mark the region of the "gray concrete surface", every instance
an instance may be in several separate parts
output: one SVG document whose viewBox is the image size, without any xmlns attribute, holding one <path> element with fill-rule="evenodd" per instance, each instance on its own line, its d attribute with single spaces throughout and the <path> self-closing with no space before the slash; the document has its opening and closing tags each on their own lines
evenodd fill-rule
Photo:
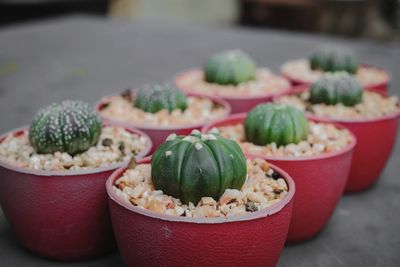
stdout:
<svg viewBox="0 0 400 267">
<path fill-rule="evenodd" d="M 132 86 L 140 86 L 149 82 L 166 80 L 181 70 L 201 64 L 211 53 L 228 48 L 241 48 L 253 56 L 259 64 L 277 71 L 281 63 L 287 60 L 308 55 L 311 51 L 323 43 L 339 43 L 353 47 L 363 61 L 380 66 L 391 72 L 393 78 L 390 91 L 399 94 L 400 48 L 397 43 L 376 43 L 368 41 L 341 39 L 275 31 L 232 28 L 214 28 L 185 24 L 160 24 L 150 21 L 127 22 L 80 16 L 58 19 L 0 29 L 0 133 L 28 123 L 37 109 L 49 103 L 63 99 L 81 99 L 94 103 L 102 96 Z M 279 263 L 280 267 L 293 266 L 400 266 L 400 166 L 400 145 L 398 141 L 394 152 L 379 182 L 371 189 L 362 193 L 344 196 L 329 224 L 318 237 L 304 244 L 286 247 L 283 252 Z M 43 259 L 31 254 L 19 246 L 0 210 L 0 267 L 21 266 L 123 266 L 118 253 L 86 262 L 62 263 Z"/>
</svg>

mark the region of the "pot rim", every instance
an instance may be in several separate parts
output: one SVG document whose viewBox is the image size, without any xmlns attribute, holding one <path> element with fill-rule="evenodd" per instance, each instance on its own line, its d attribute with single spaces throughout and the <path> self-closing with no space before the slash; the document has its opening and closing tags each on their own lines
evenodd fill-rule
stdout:
<svg viewBox="0 0 400 267">
<path fill-rule="evenodd" d="M 198 217 L 196 218 L 167 215 L 158 213 L 129 204 L 121 200 L 117 195 L 113 189 L 114 182 L 118 179 L 127 168 L 126 167 L 122 167 L 114 171 L 107 180 L 106 187 L 109 198 L 115 203 L 129 211 L 148 217 L 149 217 L 163 221 L 188 223 L 201 224 L 216 224 L 238 222 L 260 219 L 277 213 L 292 201 L 295 193 L 295 184 L 291 176 L 280 168 L 272 164 L 270 164 L 272 168 L 280 173 L 287 183 L 289 190 L 288 192 L 281 201 L 261 210 L 242 215 L 238 215 L 227 217 L 216 217 L 212 218 Z M 150 163 L 152 157 L 150 156 L 138 161 L 138 164 L 146 163 Z"/>
<path fill-rule="evenodd" d="M 95 108 L 96 111 L 102 119 L 104 121 L 105 121 L 127 127 L 131 126 L 145 131 L 147 130 L 170 131 L 174 131 L 186 129 L 191 128 L 201 128 L 206 122 L 197 123 L 172 126 L 155 126 L 143 124 L 136 124 L 107 118 L 103 116 L 100 112 L 109 101 L 110 103 L 109 99 L 118 95 L 119 94 L 108 95 L 103 97 L 96 103 Z M 195 93 L 186 93 L 187 96 L 191 96 L 198 97 L 207 98 L 220 105 L 224 107 L 225 113 L 224 111 L 223 117 L 228 117 L 232 110 L 231 106 L 228 102 L 221 98 L 204 95 L 199 94 Z M 132 91 L 134 89 L 129 89 Z"/>
<path fill-rule="evenodd" d="M 307 111 L 304 113 L 308 116 L 307 117 L 315 120 L 328 122 L 332 123 L 336 123 L 335 122 L 344 124 L 349 123 L 357 124 L 378 122 L 386 120 L 398 119 L 400 116 L 400 108 L 397 113 L 387 115 L 379 117 L 371 118 L 361 118 L 355 119 L 337 118 L 325 117 L 316 115 Z M 309 90 L 310 86 L 310 84 L 301 84 L 303 85 L 298 85 L 293 87 L 291 91 L 284 95 L 282 95 L 274 97 L 273 102 L 279 98 L 288 95 L 292 95 L 297 93 L 301 93 Z M 370 92 L 373 92 L 381 95 L 384 97 L 389 97 L 384 94 L 384 93 L 374 90 L 370 90 Z M 399 104 L 400 106 L 400 101 Z"/>
<path fill-rule="evenodd" d="M 294 162 L 305 161 L 320 160 L 340 156 L 347 153 L 353 149 L 357 143 L 357 140 L 355 136 L 349 129 L 342 125 L 338 123 L 322 121 L 316 120 L 312 118 L 307 118 L 310 120 L 321 123 L 328 123 L 333 125 L 339 129 L 346 129 L 352 137 L 352 141 L 344 149 L 337 151 L 325 153 L 319 155 L 305 156 L 298 156 L 300 157 L 292 156 L 271 156 L 244 151 L 244 154 L 249 157 L 259 157 L 264 159 L 268 161 L 281 161 Z M 208 124 L 204 126 L 201 130 L 202 133 L 206 133 L 213 128 L 217 124 L 232 120 L 245 119 L 248 113 L 237 113 L 239 114 L 234 114 L 224 119 L 219 120 Z"/>
<path fill-rule="evenodd" d="M 271 97 L 283 95 L 287 93 L 292 89 L 292 85 L 290 80 L 285 77 L 286 76 L 279 74 L 271 73 L 276 76 L 279 77 L 288 82 L 288 87 L 283 89 L 282 90 L 281 92 L 271 93 L 267 93 L 258 95 L 240 96 L 226 96 L 222 95 L 214 96 L 210 94 L 205 93 L 200 95 L 204 96 L 208 96 L 221 98 L 232 101 L 243 100 L 254 100 L 262 98 L 266 98 Z M 178 85 L 178 81 L 181 77 L 189 72 L 196 70 L 200 70 L 202 69 L 198 67 L 196 68 L 192 68 L 186 69 L 174 75 L 173 80 L 174 84 L 179 88 L 186 92 L 191 93 L 198 94 L 200 93 L 196 93 L 189 88 L 184 88 Z"/>
<path fill-rule="evenodd" d="M 38 176 L 52 177 L 55 176 L 73 176 L 95 174 L 108 171 L 119 168 L 128 164 L 130 159 L 127 159 L 121 162 L 115 163 L 100 167 L 82 170 L 58 170 L 54 171 L 46 170 L 39 170 L 15 166 L 9 163 L 0 160 L 0 167 L 16 172 Z M 136 158 L 140 159 L 146 156 L 151 150 L 153 146 L 152 141 L 148 135 L 142 131 L 131 127 L 124 126 L 119 124 L 106 122 L 107 123 L 103 123 L 103 127 L 108 126 L 112 126 L 121 127 L 131 133 L 137 134 L 146 138 L 147 144 L 143 150 L 139 152 Z M 21 133 L 26 130 L 29 130 L 29 126 L 26 125 L 21 127 L 14 129 L 5 133 L 0 136 L 0 143 L 4 140 L 7 135 L 12 134 L 16 135 Z"/>
<path fill-rule="evenodd" d="M 374 87 L 388 85 L 391 81 L 392 79 L 390 74 L 384 69 L 380 67 L 369 64 L 365 64 L 363 63 L 359 65 L 361 66 L 372 69 L 376 69 L 382 71 L 386 74 L 387 78 L 386 81 L 379 82 L 373 83 L 364 86 L 362 87 L 366 89 Z M 300 60 L 307 60 L 307 58 L 297 58 L 299 59 L 289 60 L 283 63 L 280 68 L 281 75 L 291 82 L 300 84 L 301 85 L 307 84 L 311 84 L 311 82 L 305 80 L 294 78 L 286 73 L 283 72 L 283 66 L 288 63 L 293 61 Z"/>
</svg>

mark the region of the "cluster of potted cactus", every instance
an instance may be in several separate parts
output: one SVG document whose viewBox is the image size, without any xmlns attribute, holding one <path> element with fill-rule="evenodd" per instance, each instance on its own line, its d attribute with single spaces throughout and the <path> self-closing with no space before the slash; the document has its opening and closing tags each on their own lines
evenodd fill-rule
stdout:
<svg viewBox="0 0 400 267">
<path fill-rule="evenodd" d="M 39 255 L 55 259 L 74 260 L 92 257 L 113 250 L 116 242 L 127 266 L 225 266 L 233 264 L 247 266 L 275 266 L 285 243 L 298 243 L 312 238 L 325 227 L 344 191 L 358 191 L 368 188 L 376 181 L 388 158 L 395 141 L 400 113 L 399 99 L 387 95 L 386 88 L 389 77 L 383 70 L 358 63 L 358 59 L 348 51 L 325 48 L 316 52 L 308 60 L 296 60 L 284 64 L 281 77 L 257 66 L 250 56 L 239 50 L 225 51 L 211 56 L 202 68 L 179 73 L 172 83 L 153 84 L 105 97 L 93 109 L 85 102 L 69 100 L 43 108 L 35 116 L 30 126 L 9 132 L 0 137 L 0 202 L 5 215 L 18 239 L 25 247 Z M 364 75 L 376 75 L 375 79 L 363 80 Z"/>
</svg>

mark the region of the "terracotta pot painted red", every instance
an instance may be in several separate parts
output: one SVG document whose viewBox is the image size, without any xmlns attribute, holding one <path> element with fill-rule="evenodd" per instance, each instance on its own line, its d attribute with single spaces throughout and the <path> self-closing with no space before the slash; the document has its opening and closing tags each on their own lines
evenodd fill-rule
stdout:
<svg viewBox="0 0 400 267">
<path fill-rule="evenodd" d="M 105 186 L 106 180 L 115 169 L 126 165 L 127 162 L 91 170 L 51 171 L 34 170 L 25 168 L 16 167 L 4 162 L 0 162 L 0 203 L 6 218 L 20 243 L 29 250 L 41 256 L 59 260 L 80 260 L 110 252 L 116 248 L 109 216 Z M 136 158 L 142 158 L 148 154 L 151 148 L 151 141 L 147 135 L 140 131 L 127 128 L 128 131 L 147 137 L 149 145 Z M 26 127 L 13 131 L 16 135 L 21 134 Z M 6 135 L 2 135 L 0 142 L 3 141 Z"/>
<path fill-rule="evenodd" d="M 96 109 L 99 114 L 104 122 L 106 122 L 121 125 L 128 127 L 133 127 L 139 129 L 147 134 L 151 138 L 153 145 L 151 152 L 152 153 L 161 145 L 170 134 L 175 133 L 179 135 L 186 135 L 191 134 L 192 130 L 196 129 L 200 130 L 206 123 L 202 123 L 194 122 L 193 124 L 180 126 L 166 126 L 168 127 L 134 124 L 132 124 L 127 122 L 119 121 L 107 118 L 101 115 L 100 111 L 107 106 L 108 100 L 109 97 L 105 97 L 96 105 Z M 221 99 L 213 97 L 208 97 L 214 102 L 224 107 L 225 113 L 223 117 L 227 117 L 231 112 L 231 106 L 225 101 Z M 189 96 L 198 96 L 205 97 L 198 94 L 190 93 Z"/>
<path fill-rule="evenodd" d="M 163 215 L 133 206 L 124 202 L 117 197 L 112 187 L 115 181 L 124 172 L 125 168 L 118 169 L 109 178 L 106 185 L 109 196 L 110 212 L 117 243 L 126 266 L 189 266 L 193 267 L 214 266 L 275 266 L 278 260 L 286 238 L 290 220 L 295 189 L 294 183 L 288 174 L 277 167 L 272 167 L 282 175 L 289 185 L 289 192 L 284 199 L 271 207 L 249 214 L 224 218 L 192 218 Z M 149 157 L 141 163 L 150 163 Z"/>
<path fill-rule="evenodd" d="M 291 222 L 287 239 L 287 243 L 295 243 L 304 241 L 310 239 L 322 230 L 331 216 L 342 194 L 346 183 L 350 168 L 352 155 L 356 141 L 353 137 L 353 142 L 342 151 L 315 156 L 297 157 L 278 157 L 254 154 L 244 151 L 246 156 L 252 158 L 257 157 L 262 158 L 288 172 L 296 183 L 296 193 Z M 225 119 L 206 125 L 202 130 L 203 134 L 215 127 L 242 124 L 247 115 L 242 113 L 233 115 Z M 342 126 L 335 124 L 339 128 L 343 128 Z"/>
<path fill-rule="evenodd" d="M 357 137 L 357 145 L 355 146 L 350 174 L 346 185 L 345 192 L 358 192 L 369 188 L 377 181 L 387 162 L 390 156 L 396 141 L 398 126 L 399 125 L 400 111 L 396 114 L 373 119 L 365 119 L 351 120 L 331 118 L 324 118 L 308 113 L 307 116 L 314 120 L 335 123 L 339 123 L 349 129 Z M 290 94 L 293 94 L 305 91 L 309 89 L 309 85 L 303 85 L 294 88 Z M 374 91 L 385 96 L 388 94 Z"/>
<path fill-rule="evenodd" d="M 210 94 L 205 93 L 201 95 L 219 97 L 223 99 L 228 102 L 231 106 L 232 110 L 232 114 L 238 113 L 247 112 L 254 107 L 259 104 L 272 101 L 274 97 L 285 94 L 289 92 L 292 86 L 288 86 L 288 88 L 286 88 L 279 93 L 258 95 L 246 96 L 218 96 Z M 182 72 L 176 76 L 174 80 L 177 87 L 186 92 L 191 93 L 195 93 L 191 89 L 181 85 L 180 80 L 182 76 L 186 74 L 186 72 Z M 283 75 L 282 78 L 287 79 L 283 77 Z"/>
<path fill-rule="evenodd" d="M 364 87 L 365 90 L 369 90 L 379 92 L 385 95 L 389 94 L 388 93 L 388 87 L 390 82 L 390 78 L 389 74 L 381 68 L 365 64 L 362 65 L 365 66 L 383 71 L 387 74 L 389 78 L 385 81 L 380 83 L 370 84 Z M 281 75 L 291 82 L 293 86 L 304 85 L 309 85 L 312 84 L 308 81 L 294 78 L 289 75 L 282 72 Z"/>
</svg>

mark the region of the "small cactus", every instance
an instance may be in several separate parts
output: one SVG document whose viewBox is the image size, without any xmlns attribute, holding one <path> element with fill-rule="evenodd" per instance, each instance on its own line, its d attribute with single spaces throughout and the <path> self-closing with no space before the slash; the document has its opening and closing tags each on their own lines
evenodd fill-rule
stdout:
<svg viewBox="0 0 400 267">
<path fill-rule="evenodd" d="M 155 113 L 161 110 L 165 109 L 171 112 L 176 109 L 185 110 L 187 107 L 187 98 L 185 94 L 181 91 L 170 84 L 165 83 L 163 84 L 156 84 L 148 85 L 138 90 L 134 104 L 135 107 L 147 112 L 151 113 Z"/>
<path fill-rule="evenodd" d="M 351 75 L 345 72 L 338 72 L 334 73 L 328 73 L 324 75 L 314 83 L 311 85 L 310 92 L 310 96 L 309 101 L 314 104 L 323 103 L 329 105 L 334 105 L 340 103 L 346 106 L 353 106 L 362 101 L 362 97 L 363 91 L 362 87 L 358 81 Z"/>
<path fill-rule="evenodd" d="M 159 147 L 152 156 L 151 165 L 152 180 L 156 189 L 161 190 L 166 194 L 179 198 L 185 204 L 191 202 L 196 205 L 202 197 L 213 197 L 217 201 L 226 189 L 240 189 L 245 181 L 247 172 L 246 160 L 240 147 L 235 141 L 227 139 L 217 134 L 212 133 L 206 134 L 202 134 L 195 129 L 189 136 L 177 136 L 173 134 L 168 137 L 166 142 Z"/>
<path fill-rule="evenodd" d="M 352 74 L 356 73 L 359 65 L 358 61 L 354 54 L 350 51 L 343 48 L 337 48 L 325 47 L 313 53 L 310 58 L 310 65 L 311 69 L 316 70 L 321 70 L 325 72 L 345 71 Z"/>
<path fill-rule="evenodd" d="M 205 80 L 210 83 L 214 83 L 222 85 L 228 85 L 230 84 L 235 85 L 255 79 L 256 67 L 255 63 L 248 55 L 243 52 L 239 50 L 231 50 L 216 54 L 209 58 L 204 66 L 204 70 Z"/>
<path fill-rule="evenodd" d="M 262 104 L 257 106 L 250 111 L 247 116 L 244 123 L 245 134 L 247 140 L 257 145 L 266 145 L 272 143 L 276 143 L 277 146 L 286 145 L 292 143 L 296 144 L 303 140 L 306 140 L 308 135 L 308 122 L 303 112 L 293 107 L 279 104 L 268 103 L 266 104 Z"/>
<path fill-rule="evenodd" d="M 102 129 L 102 123 L 95 111 L 87 103 L 80 101 L 75 101 L 67 100 L 60 103 L 55 103 L 38 111 L 33 120 L 30 127 L 29 134 L 30 143 L 38 153 L 42 154 L 49 153 L 53 153 L 58 151 L 62 152 L 66 152 L 71 155 L 74 155 L 85 151 L 95 144 L 96 144 L 100 136 Z"/>
</svg>

